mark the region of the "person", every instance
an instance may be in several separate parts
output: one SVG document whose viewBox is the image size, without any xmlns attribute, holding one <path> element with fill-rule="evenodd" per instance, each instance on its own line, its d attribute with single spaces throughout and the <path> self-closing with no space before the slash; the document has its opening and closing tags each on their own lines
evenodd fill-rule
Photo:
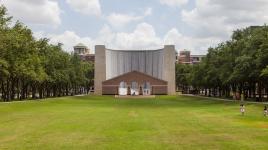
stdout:
<svg viewBox="0 0 268 150">
<path fill-rule="evenodd" d="M 243 116 L 244 116 L 245 112 L 245 106 L 246 105 L 242 104 L 240 106 L 240 111 Z"/>
<path fill-rule="evenodd" d="M 267 117 L 268 113 L 267 106 L 265 106 L 264 109 L 264 116 Z"/>
</svg>

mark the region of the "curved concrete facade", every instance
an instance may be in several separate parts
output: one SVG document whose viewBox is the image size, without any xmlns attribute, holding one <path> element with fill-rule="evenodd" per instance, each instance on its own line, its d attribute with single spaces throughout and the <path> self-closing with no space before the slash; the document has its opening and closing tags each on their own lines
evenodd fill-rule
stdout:
<svg viewBox="0 0 268 150">
<path fill-rule="evenodd" d="M 151 50 L 118 50 L 106 49 L 104 45 L 95 45 L 95 78 L 94 82 L 95 86 L 95 94 L 102 95 L 102 86 L 103 82 L 121 75 L 123 75 L 133 71 L 137 71 L 146 74 L 155 78 L 163 80 L 167 82 L 167 95 L 175 95 L 175 57 L 176 59 L 175 47 L 172 45 L 166 45 L 163 49 Z"/>
<path fill-rule="evenodd" d="M 141 72 L 149 75 L 159 79 L 163 79 L 164 56 L 164 51 L 163 49 L 157 50 L 137 51 L 132 51 L 114 50 L 106 49 L 106 80 L 110 79 L 129 72 L 133 71 L 133 70 Z"/>
</svg>

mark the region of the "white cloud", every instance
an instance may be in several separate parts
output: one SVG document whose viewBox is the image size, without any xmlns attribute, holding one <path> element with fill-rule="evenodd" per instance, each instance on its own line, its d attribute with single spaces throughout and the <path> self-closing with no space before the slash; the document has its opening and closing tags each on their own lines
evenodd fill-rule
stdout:
<svg viewBox="0 0 268 150">
<path fill-rule="evenodd" d="M 253 25 L 262 25 L 268 21 L 268 1 L 266 0 L 223 0 L 196 0 L 196 8 L 190 11 L 186 10 L 182 10 L 182 15 L 183 21 L 187 23 L 194 28 L 198 36 L 205 37 L 215 37 L 228 38 L 234 29 L 250 26 Z"/>
<path fill-rule="evenodd" d="M 162 47 L 161 42 L 161 38 L 157 37 L 154 29 L 153 26 L 147 23 L 140 23 L 133 32 L 125 33 L 127 32 L 116 32 L 118 33 L 112 32 L 112 31 L 110 27 L 106 25 L 101 31 L 96 39 L 94 43 L 99 44 L 104 44 L 108 47 L 114 49 L 152 49 Z"/>
<path fill-rule="evenodd" d="M 101 14 L 101 6 L 99 0 L 66 0 L 66 1 L 70 6 L 73 9 L 77 12 L 81 13 L 82 14 L 89 15 L 93 15 L 100 16 Z"/>
<path fill-rule="evenodd" d="M 153 9 L 151 8 L 147 8 L 144 13 L 144 16 L 148 16 L 152 15 Z"/>
<path fill-rule="evenodd" d="M 163 40 L 165 45 L 177 45 L 175 46 L 179 49 L 176 50 L 181 50 L 185 49 L 190 50 L 194 54 L 206 54 L 207 50 L 208 47 L 215 46 L 223 40 L 219 38 L 214 38 L 210 37 L 204 38 L 195 37 L 182 35 L 175 27 L 167 32 Z"/>
<path fill-rule="evenodd" d="M 61 24 L 61 20 L 60 15 L 61 11 L 59 7 L 58 2 L 53 0 L 6 0 L 2 0 L 0 3 L 7 7 L 8 11 L 8 13 L 14 17 L 14 18 L 23 22 L 31 24 L 46 25 L 51 25 L 55 27 Z"/>
<path fill-rule="evenodd" d="M 124 26 L 132 22 L 140 21 L 146 17 L 151 15 L 152 13 L 152 8 L 147 8 L 144 12 L 144 14 L 142 15 L 129 14 L 113 13 L 108 16 L 107 15 L 107 20 L 111 26 L 115 27 L 119 28 Z"/>
<path fill-rule="evenodd" d="M 46 34 L 42 31 L 34 33 L 34 36 L 39 39 L 40 38 L 46 37 L 50 39 L 50 43 L 55 44 L 59 43 L 63 43 L 63 47 L 66 51 L 70 52 L 73 50 L 73 46 L 77 44 L 78 43 L 83 43 L 89 47 L 90 49 L 94 50 L 94 46 L 99 44 L 103 44 L 110 48 L 117 49 L 153 49 L 158 48 L 163 46 L 161 38 L 157 37 L 154 29 L 153 26 L 147 23 L 142 23 L 137 25 L 136 29 L 132 32 L 128 33 L 124 32 L 113 32 L 109 26 L 105 25 L 100 31 L 98 35 L 95 39 L 91 39 L 90 37 L 81 37 L 74 32 L 72 31 L 65 31 L 64 33 L 60 34 Z"/>
<path fill-rule="evenodd" d="M 121 27 L 131 22 L 142 20 L 143 17 L 139 16 L 129 15 L 125 14 L 114 13 L 110 14 L 107 18 L 107 22 L 108 20 L 109 24 L 113 25 L 115 27 Z"/>
<path fill-rule="evenodd" d="M 117 33 L 113 32 L 109 26 L 104 26 L 100 33 L 93 43 L 98 44 L 103 44 L 110 48 L 115 49 L 151 49 L 155 49 L 163 47 L 165 45 L 175 45 L 178 50 L 186 49 L 191 50 L 193 54 L 204 54 L 207 52 L 207 48 L 211 46 L 215 46 L 223 40 L 219 38 L 213 38 L 209 37 L 205 38 L 201 38 L 189 36 L 182 35 L 176 28 L 173 28 L 166 33 L 163 38 L 157 35 L 153 26 L 147 23 L 140 23 L 133 32 L 128 33 L 124 32 L 119 32 Z"/>
<path fill-rule="evenodd" d="M 73 46 L 79 43 L 83 43 L 89 47 L 90 49 L 94 51 L 94 45 L 106 45 L 107 48 L 116 49 L 125 49 L 129 50 L 130 49 L 134 50 L 145 49 L 157 49 L 162 47 L 165 45 L 176 45 L 177 50 L 187 49 L 192 50 L 193 54 L 205 54 L 208 47 L 215 45 L 221 41 L 221 39 L 213 38 L 199 38 L 187 36 L 182 35 L 176 28 L 174 28 L 168 31 L 163 38 L 158 37 L 153 26 L 149 24 L 144 22 L 137 25 L 135 29 L 131 32 L 114 32 L 110 26 L 106 25 L 101 29 L 96 38 L 92 39 L 89 37 L 81 37 L 72 31 L 66 31 L 61 34 L 44 34 L 44 32 L 35 32 L 35 37 L 39 38 L 43 37 L 47 37 L 51 39 L 51 43 L 55 44 L 60 43 L 64 44 L 63 48 L 70 53 L 73 49 Z"/>
<path fill-rule="evenodd" d="M 147 23 L 140 23 L 142 24 L 138 24 L 135 30 L 131 33 L 117 33 L 115 40 L 115 44 L 117 44 L 113 46 L 120 49 L 129 49 L 127 48 L 136 49 L 146 49 L 159 48 L 160 45 L 161 47 L 161 39 L 158 37 L 157 37 L 154 29 L 153 26 Z"/>
<path fill-rule="evenodd" d="M 63 44 L 63 49 L 68 52 L 72 52 L 73 50 L 73 46 L 74 46 L 79 43 L 83 43 L 87 46 L 89 46 L 93 43 L 91 43 L 91 39 L 88 37 L 82 37 L 78 36 L 75 32 L 71 31 L 65 31 L 64 33 L 60 34 L 45 34 L 44 32 L 40 31 L 38 32 L 34 32 L 34 36 L 39 39 L 39 38 L 43 38 L 45 37 L 50 39 L 50 43 L 52 44 L 56 44 L 61 43 Z"/>
<path fill-rule="evenodd" d="M 160 3 L 164 5 L 166 5 L 170 7 L 182 7 L 180 6 L 184 5 L 188 3 L 188 0 L 160 0 Z"/>
</svg>

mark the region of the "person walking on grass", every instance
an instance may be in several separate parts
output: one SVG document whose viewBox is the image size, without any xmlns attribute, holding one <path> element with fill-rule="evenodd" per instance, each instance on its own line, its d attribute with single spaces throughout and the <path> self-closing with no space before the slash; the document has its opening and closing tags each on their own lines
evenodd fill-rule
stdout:
<svg viewBox="0 0 268 150">
<path fill-rule="evenodd" d="M 268 113 L 267 106 L 265 106 L 264 109 L 264 116 L 267 117 Z"/>
<path fill-rule="evenodd" d="M 246 105 L 242 104 L 240 106 L 240 111 L 242 115 L 243 117 L 245 113 L 245 106 Z"/>
</svg>

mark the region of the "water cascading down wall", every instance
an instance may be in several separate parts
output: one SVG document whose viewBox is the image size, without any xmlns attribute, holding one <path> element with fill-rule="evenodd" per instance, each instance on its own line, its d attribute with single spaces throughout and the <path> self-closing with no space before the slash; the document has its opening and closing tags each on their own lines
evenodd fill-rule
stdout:
<svg viewBox="0 0 268 150">
<path fill-rule="evenodd" d="M 94 80 L 95 94 L 102 95 L 102 82 L 124 74 L 133 71 L 138 71 L 149 75 L 156 78 L 161 79 L 168 82 L 168 95 L 175 95 L 175 61 L 176 54 L 174 45 L 165 45 L 164 48 L 155 50 L 116 50 L 108 49 L 103 45 L 95 45 L 95 78 Z"/>
</svg>

